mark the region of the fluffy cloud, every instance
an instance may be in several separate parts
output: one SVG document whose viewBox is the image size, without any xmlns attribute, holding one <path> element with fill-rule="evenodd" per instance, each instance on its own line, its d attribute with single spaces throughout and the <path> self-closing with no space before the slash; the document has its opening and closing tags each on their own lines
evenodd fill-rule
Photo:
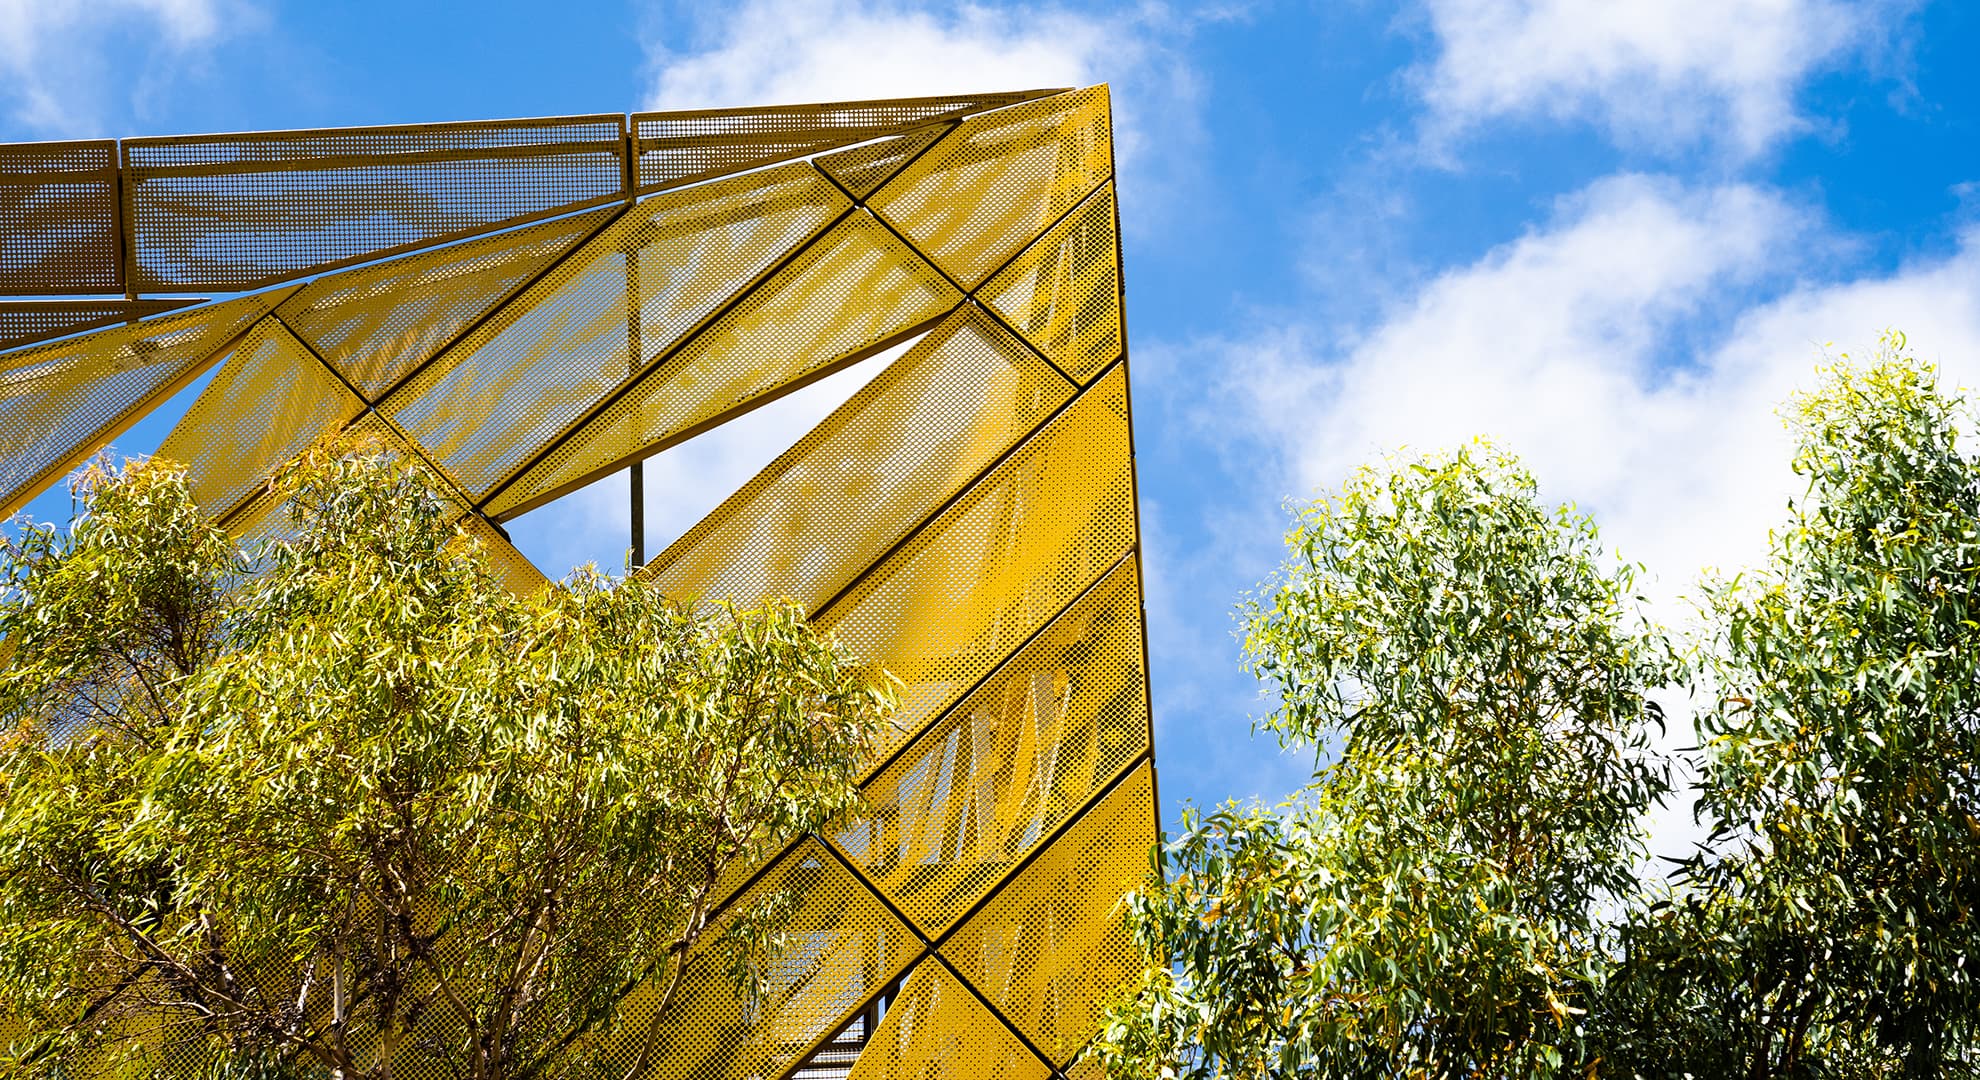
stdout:
<svg viewBox="0 0 1980 1080">
<path fill-rule="evenodd" d="M 1648 563 L 1666 599 L 1689 586 L 1703 567 L 1734 570 L 1757 557 L 1793 486 L 1777 405 L 1808 382 L 1828 343 L 1839 351 L 1864 351 L 1884 327 L 1903 328 L 1920 354 L 1939 362 L 1951 383 L 1980 378 L 1980 231 L 1951 256 L 1906 266 L 1887 276 L 1817 284 L 1788 277 L 1800 257 L 1839 244 L 1813 215 L 1765 189 L 1738 184 L 1688 189 L 1667 180 L 1626 175 L 1605 180 L 1561 201 L 1548 221 L 1472 263 L 1436 278 L 1365 331 L 1346 339 L 1297 324 L 1260 340 L 1215 343 L 1223 369 L 1221 401 L 1241 409 L 1276 445 L 1296 491 L 1335 486 L 1352 467 L 1398 446 L 1436 447 L 1488 433 L 1523 456 L 1553 498 L 1574 501 L 1594 511 L 1625 558 Z"/>
<path fill-rule="evenodd" d="M 1427 0 L 1426 21 L 1441 51 L 1414 74 L 1431 113 L 1428 130 L 1433 145 L 1493 118 L 1520 117 L 1594 121 L 1622 142 L 1665 150 L 1707 141 L 1737 155 L 1752 155 L 1809 123 L 1796 111 L 1795 94 L 1811 74 L 1846 61 L 1883 42 L 1911 5 L 1907 0 L 1642 0 L 1596 3 L 1583 0 Z"/>
<path fill-rule="evenodd" d="M 223 0 L 0 0 L 0 104 L 10 123 L 38 137 L 74 137 L 100 134 L 112 109 L 125 108 L 142 113 L 145 98 L 164 77 L 162 67 L 219 38 L 231 18 L 241 17 Z M 105 57 L 112 42 L 121 46 L 114 70 Z"/>
</svg>

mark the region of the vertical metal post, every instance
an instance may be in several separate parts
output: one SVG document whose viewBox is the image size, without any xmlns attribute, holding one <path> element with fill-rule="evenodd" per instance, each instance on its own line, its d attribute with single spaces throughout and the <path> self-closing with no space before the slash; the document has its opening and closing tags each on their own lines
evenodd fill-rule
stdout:
<svg viewBox="0 0 1980 1080">
<path fill-rule="evenodd" d="M 637 373 L 641 365 L 641 304 L 638 274 L 638 249 L 628 242 L 622 255 L 626 259 L 629 374 Z M 644 508 L 643 462 L 636 461 L 629 468 L 631 569 L 637 570 L 646 564 Z M 637 132 L 629 124 L 624 136 L 624 178 L 626 200 L 629 205 L 635 201 L 637 189 Z"/>
</svg>

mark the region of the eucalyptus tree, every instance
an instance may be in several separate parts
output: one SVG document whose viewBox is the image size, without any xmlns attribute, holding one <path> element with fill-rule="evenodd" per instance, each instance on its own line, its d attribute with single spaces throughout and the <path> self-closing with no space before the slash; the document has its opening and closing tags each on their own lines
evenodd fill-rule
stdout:
<svg viewBox="0 0 1980 1080">
<path fill-rule="evenodd" d="M 1339 492 L 1300 509 L 1287 541 L 1292 555 L 1267 593 L 1242 607 L 1247 666 L 1276 693 L 1277 708 L 1262 722 L 1286 744 L 1323 755 L 1310 786 L 1276 809 L 1229 807 L 1186 819 L 1180 836 L 1157 854 L 1157 873 L 1128 906 L 1149 969 L 1114 1004 L 1092 1054 L 1116 1077 L 1229 1076 L 1434 1077 L 1578 1075 L 1595 1062 L 1581 1022 L 1614 957 L 1606 914 L 1633 891 L 1642 813 L 1668 788 L 1668 770 L 1649 742 L 1661 714 L 1646 692 L 1670 678 L 1667 646 L 1632 614 L 1632 568 L 1608 563 L 1589 518 L 1541 503 L 1533 478 L 1507 455 L 1482 442 L 1451 453 L 1360 469 Z"/>
<path fill-rule="evenodd" d="M 1785 411 L 1797 445 L 1793 467 L 1807 481 L 1759 570 L 1706 588 L 1707 636 L 1699 648 L 1700 740 L 1706 756 L 1698 807 L 1712 834 L 1665 899 L 1630 922 L 1628 973 L 1617 981 L 1604 1024 L 1618 1070 L 1648 1076 L 1693 1074 L 1771 1077 L 1980 1075 L 1980 997 L 1973 967 L 1980 962 L 1980 460 L 1961 447 L 1973 414 L 1893 337 L 1873 362 L 1838 364 Z"/>
<path fill-rule="evenodd" d="M 572 1075 L 637 983 L 673 987 L 697 940 L 749 957 L 774 947 L 775 918 L 734 919 L 757 938 L 726 940 L 708 927 L 723 877 L 845 809 L 856 797 L 855 772 L 891 692 L 782 602 L 751 610 L 688 611 L 643 584 L 580 573 L 534 600 L 509 595 L 426 476 L 367 448 L 342 445 L 309 453 L 284 478 L 295 536 L 249 558 L 191 502 L 183 471 L 163 461 L 89 470 L 78 488 L 84 511 L 67 530 L 31 526 L 0 550 L 7 591 L 0 606 L 0 899 L 0 1060 L 29 1075 L 113 1074 L 192 1051 L 225 1072 L 366 1078 L 448 1074 L 490 1080 Z M 649 1042 L 664 1034 L 657 1023 L 632 1034 Z"/>
</svg>

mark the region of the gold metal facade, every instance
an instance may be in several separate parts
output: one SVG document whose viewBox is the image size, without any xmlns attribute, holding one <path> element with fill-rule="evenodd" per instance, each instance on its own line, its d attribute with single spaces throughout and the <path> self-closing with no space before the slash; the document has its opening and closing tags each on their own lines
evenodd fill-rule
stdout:
<svg viewBox="0 0 1980 1080">
<path fill-rule="evenodd" d="M 276 466 L 321 436 L 356 425 L 434 468 L 514 589 L 541 589 L 544 575 L 503 539 L 498 525 L 856 362 L 910 342 L 887 368 L 644 568 L 676 596 L 706 600 L 791 595 L 860 656 L 904 680 L 903 708 L 863 777 L 867 809 L 728 882 L 730 901 L 792 883 L 806 896 L 764 1000 L 744 1002 L 712 961 L 693 964 L 654 1077 L 712 1080 L 844 1074 L 863 1078 L 1063 1076 L 1091 1033 L 1096 1003 L 1135 963 L 1117 901 L 1143 874 L 1157 823 L 1108 92 L 1101 88 L 804 106 L 0 147 L 0 295 L 0 335 L 0 513 L 11 513 L 206 371 L 214 375 L 160 450 L 190 464 L 194 494 L 239 536 L 266 536 L 285 525 L 264 485 Z M 602 1038 L 573 1051 L 618 1060 L 630 1051 Z M 658 995 L 643 986 L 622 1004 L 634 1020 Z"/>
</svg>

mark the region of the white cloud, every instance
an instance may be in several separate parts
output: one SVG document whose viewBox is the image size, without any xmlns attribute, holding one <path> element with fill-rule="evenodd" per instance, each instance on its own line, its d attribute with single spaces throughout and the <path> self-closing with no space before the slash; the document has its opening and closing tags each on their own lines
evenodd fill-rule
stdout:
<svg viewBox="0 0 1980 1080">
<path fill-rule="evenodd" d="M 1336 487 L 1350 470 L 1402 445 L 1426 451 L 1485 433 L 1522 457 L 1550 499 L 1575 502 L 1593 514 L 1622 557 L 1649 565 L 1647 592 L 1659 617 L 1682 623 L 1703 568 L 1732 572 L 1757 562 L 1798 485 L 1788 466 L 1789 444 L 1776 410 L 1790 392 L 1811 385 L 1825 351 L 1865 355 L 1887 326 L 1905 330 L 1915 353 L 1938 364 L 1947 387 L 1980 385 L 1980 226 L 1964 234 L 1953 254 L 1913 262 L 1888 273 L 1838 281 L 1793 280 L 1772 270 L 1843 244 L 1817 217 L 1769 190 L 1737 184 L 1688 188 L 1666 180 L 1625 175 L 1600 182 L 1560 203 L 1549 221 L 1477 260 L 1431 281 L 1365 331 L 1347 337 L 1324 326 L 1295 322 L 1258 338 L 1202 343 L 1194 367 L 1226 372 L 1203 411 L 1235 409 L 1242 420 L 1228 428 L 1255 433 L 1282 463 L 1285 489 L 1303 493 Z M 1680 852 L 1692 837 L 1687 804 L 1657 816 L 1659 850 Z M 1670 746 L 1689 744 L 1688 721 L 1677 716 Z"/>
<path fill-rule="evenodd" d="M 112 112 L 127 110 L 143 114 L 146 94 L 161 81 L 160 69 L 183 61 L 186 54 L 220 39 L 229 23 L 244 16 L 225 0 L 0 0 L 0 103 L 10 123 L 38 137 L 77 137 L 102 134 Z M 113 48 L 119 53 L 114 62 L 107 55 Z"/>
<path fill-rule="evenodd" d="M 1747 157 L 1810 125 L 1797 109 L 1796 94 L 1812 75 L 1878 48 L 1909 11 L 1909 0 L 1439 0 L 1427 0 L 1426 19 L 1441 51 L 1414 75 L 1431 113 L 1426 130 L 1433 147 L 1484 121 L 1506 116 L 1596 122 L 1622 143 L 1666 151 L 1701 143 Z"/>
</svg>

